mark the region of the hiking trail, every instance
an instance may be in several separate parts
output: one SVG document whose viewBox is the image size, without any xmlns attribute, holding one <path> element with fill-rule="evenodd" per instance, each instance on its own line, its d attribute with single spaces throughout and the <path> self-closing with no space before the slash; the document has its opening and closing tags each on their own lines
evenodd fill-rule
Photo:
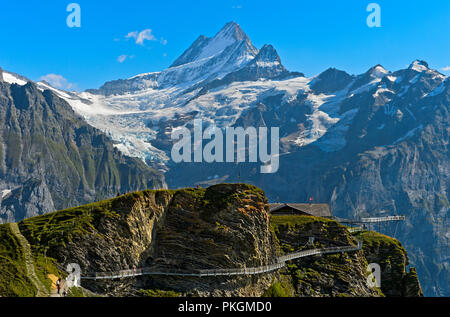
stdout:
<svg viewBox="0 0 450 317">
<path fill-rule="evenodd" d="M 19 241 L 22 247 L 26 266 L 27 274 L 28 277 L 35 286 L 37 290 L 36 297 L 43 297 L 48 296 L 48 292 L 43 284 L 36 275 L 33 258 L 30 245 L 25 237 L 21 233 L 17 223 L 9 223 L 12 232 Z"/>
</svg>

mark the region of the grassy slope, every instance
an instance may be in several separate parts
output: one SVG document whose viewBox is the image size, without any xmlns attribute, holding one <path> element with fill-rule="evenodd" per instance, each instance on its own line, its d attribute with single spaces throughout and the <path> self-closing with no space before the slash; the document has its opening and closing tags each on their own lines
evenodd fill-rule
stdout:
<svg viewBox="0 0 450 317">
<path fill-rule="evenodd" d="M 45 247 L 50 248 L 56 246 L 63 246 L 75 236 L 94 231 L 95 232 L 100 219 L 106 217 L 119 217 L 130 210 L 136 200 L 149 193 L 161 191 L 165 191 L 173 195 L 178 192 L 182 192 L 193 196 L 197 202 L 206 205 L 211 203 L 228 205 L 233 199 L 245 199 L 252 195 L 264 195 L 263 191 L 253 186 L 241 184 L 243 191 L 241 195 L 234 195 L 231 197 L 228 195 L 213 194 L 202 188 L 198 189 L 188 188 L 176 190 L 148 190 L 130 193 L 118 197 L 68 209 L 62 210 L 23 220 L 19 223 L 19 227 L 22 233 L 27 239 L 37 253 L 44 253 Z"/>
<path fill-rule="evenodd" d="M 19 223 L 19 229 L 29 242 L 33 252 L 36 274 L 49 291 L 52 283 L 47 275 L 65 276 L 63 269 L 58 267 L 55 259 L 45 255 L 47 250 L 56 246 L 63 246 L 76 235 L 81 235 L 96 228 L 97 220 L 101 217 L 115 217 L 119 215 L 113 210 L 119 206 L 131 205 L 135 198 L 143 195 L 146 191 L 133 193 L 87 205 L 54 212 L 24 220 Z M 9 224 L 0 225 L 0 296 L 36 296 L 35 286 L 28 278 L 21 246 L 10 230 Z"/>
<path fill-rule="evenodd" d="M 27 273 L 24 256 L 21 245 L 17 239 L 12 233 L 8 224 L 1 224 L 0 229 L 0 296 L 7 297 L 15 297 L 19 296 L 28 297 L 35 296 L 37 292 L 36 288 L 29 278 L 27 277 Z"/>
</svg>

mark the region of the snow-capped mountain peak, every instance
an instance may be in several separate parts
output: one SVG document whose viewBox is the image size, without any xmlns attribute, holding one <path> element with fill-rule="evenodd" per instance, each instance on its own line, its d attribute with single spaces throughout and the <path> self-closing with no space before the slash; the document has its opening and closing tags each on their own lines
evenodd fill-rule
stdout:
<svg viewBox="0 0 450 317">
<path fill-rule="evenodd" d="M 429 70 L 429 66 L 427 62 L 419 60 L 415 60 L 409 67 L 409 69 L 411 69 L 417 71 L 417 72 L 421 72 Z"/>
<path fill-rule="evenodd" d="M 226 25 L 212 38 L 201 36 L 167 69 L 160 72 L 144 73 L 125 80 L 116 80 L 105 83 L 100 89 L 87 91 L 90 93 L 106 95 L 120 95 L 131 93 L 140 92 L 149 89 L 163 89 L 177 86 L 182 88 L 187 89 L 219 79 L 246 66 L 249 62 L 253 60 L 259 51 L 253 45 L 248 37 L 236 23 L 231 22 Z"/>
<path fill-rule="evenodd" d="M 17 74 L 5 71 L 0 68 L 0 82 L 2 81 L 6 82 L 10 84 L 15 84 L 23 86 L 24 85 L 29 81 L 28 79 L 24 77 Z"/>
<path fill-rule="evenodd" d="M 351 86 L 349 90 L 352 94 L 355 94 L 369 90 L 378 84 L 382 79 L 391 73 L 379 64 L 372 67 L 365 73 L 356 77 L 356 79 Z"/>
<path fill-rule="evenodd" d="M 216 56 L 224 52 L 227 48 L 240 42 L 245 42 L 250 45 L 250 50 L 257 54 L 257 49 L 253 47 L 249 38 L 236 22 L 228 22 L 213 38 L 209 38 L 203 35 L 198 38 L 170 67 L 174 67 L 190 63 L 204 59 Z"/>
<path fill-rule="evenodd" d="M 370 75 L 375 78 L 382 78 L 388 74 L 389 72 L 389 71 L 385 69 L 382 65 L 379 64 L 373 67 L 369 70 Z"/>
<path fill-rule="evenodd" d="M 226 127 L 235 124 L 245 126 L 264 124 L 282 127 L 286 148 L 300 148 L 313 145 L 326 152 L 339 151 L 347 145 L 349 136 L 363 140 L 368 132 L 389 131 L 393 124 L 402 124 L 401 133 L 406 133 L 420 115 L 421 107 L 412 108 L 406 103 L 419 104 L 424 97 L 438 99 L 446 89 L 443 76 L 428 67 L 425 62 L 415 61 L 410 68 L 392 72 L 377 64 L 361 75 L 351 75 L 343 71 L 331 68 L 312 78 L 306 78 L 303 74 L 290 72 L 284 67 L 276 50 L 272 45 L 265 45 L 259 50 L 255 48 L 248 37 L 236 23 L 231 22 L 226 25 L 213 37 L 200 36 L 171 67 L 163 71 L 139 75 L 125 80 L 118 80 L 106 83 L 101 89 L 80 94 L 78 98 L 62 95 L 76 111 L 85 117 L 89 123 L 105 132 L 118 142 L 117 148 L 126 154 L 138 157 L 145 161 L 157 161 L 164 165 L 169 160 L 170 139 L 165 131 L 184 125 L 197 116 L 220 127 Z M 371 124 L 371 131 L 361 129 L 356 137 L 347 133 L 352 125 L 359 130 L 359 120 L 353 121 L 361 109 L 360 117 L 369 112 L 371 117 L 376 115 L 376 126 Z M 395 142 L 386 135 L 385 142 L 390 143 Z M 421 69 L 428 70 L 417 73 Z"/>
<path fill-rule="evenodd" d="M 222 39 L 232 39 L 240 41 L 249 39 L 247 35 L 242 29 L 236 22 L 233 21 L 228 23 L 218 32 L 214 38 L 215 39 L 217 40 Z"/>
<path fill-rule="evenodd" d="M 256 80 L 262 78 L 272 78 L 288 73 L 287 69 L 283 66 L 280 58 L 277 52 L 273 46 L 265 44 L 261 49 L 254 59 L 248 63 L 249 64 L 237 72 L 241 73 L 245 73 L 247 75 L 241 74 L 237 77 L 242 77 L 248 80 Z M 253 78 L 249 77 L 248 74 L 253 74 Z"/>
<path fill-rule="evenodd" d="M 277 52 L 273 46 L 269 44 L 265 44 L 255 59 L 257 63 L 272 63 L 281 64 L 281 60 Z"/>
<path fill-rule="evenodd" d="M 354 79 L 354 77 L 344 71 L 333 68 L 329 68 L 323 72 L 317 76 L 316 76 L 311 80 L 310 85 L 311 89 L 318 94 L 323 93 L 330 93 L 338 91 L 343 89 L 349 85 Z"/>
</svg>

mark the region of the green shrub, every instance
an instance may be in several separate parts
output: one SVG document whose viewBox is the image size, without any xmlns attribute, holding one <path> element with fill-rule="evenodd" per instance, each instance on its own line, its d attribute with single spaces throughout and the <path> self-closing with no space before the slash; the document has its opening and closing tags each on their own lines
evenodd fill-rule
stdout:
<svg viewBox="0 0 450 317">
<path fill-rule="evenodd" d="M 283 286 L 280 282 L 276 282 L 270 286 L 266 291 L 263 296 L 266 297 L 289 297 L 289 290 Z"/>
<path fill-rule="evenodd" d="M 36 296 L 37 290 L 32 281 L 28 278 L 27 273 L 23 251 L 20 243 L 11 231 L 9 224 L 4 224 L 0 226 L 0 296 L 5 297 L 32 297 Z"/>
<path fill-rule="evenodd" d="M 140 292 L 143 296 L 148 297 L 180 297 L 181 294 L 177 292 L 173 291 L 155 290 L 140 290 Z"/>
</svg>

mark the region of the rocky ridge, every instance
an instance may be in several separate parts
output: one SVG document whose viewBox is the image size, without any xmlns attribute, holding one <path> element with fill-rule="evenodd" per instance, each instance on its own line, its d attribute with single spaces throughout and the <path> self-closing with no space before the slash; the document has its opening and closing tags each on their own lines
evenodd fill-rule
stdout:
<svg viewBox="0 0 450 317">
<path fill-rule="evenodd" d="M 150 190 L 128 194 L 109 200 L 78 207 L 24 220 L 18 224 L 21 232 L 30 244 L 37 263 L 35 267 L 38 273 L 42 271 L 42 253 L 47 255 L 46 263 L 53 263 L 52 269 L 65 267 L 70 263 L 79 263 L 82 275 L 89 276 L 90 272 L 108 272 L 138 267 L 151 267 L 156 269 L 187 270 L 218 268 L 240 268 L 271 264 L 280 255 L 293 250 L 354 244 L 356 240 L 345 227 L 332 220 L 306 216 L 269 216 L 267 199 L 261 190 L 253 186 L 242 184 L 221 184 L 204 189 Z M 404 257 L 384 247 L 381 253 L 378 249 L 362 250 L 354 253 L 332 254 L 301 259 L 301 267 L 298 260 L 291 261 L 285 269 L 267 274 L 254 275 L 207 277 L 145 276 L 115 280 L 82 280 L 82 286 L 99 295 L 115 296 L 172 295 L 197 296 L 384 296 L 396 295 L 397 289 L 409 288 L 401 295 L 420 296 L 418 280 L 414 275 L 393 275 L 384 267 L 382 278 L 388 280 L 389 289 L 371 289 L 366 282 L 366 267 L 369 260 L 380 261 L 385 257 L 395 264 L 395 269 L 407 270 Z M 311 234 L 317 238 L 312 246 L 306 243 Z M 3 280 L 11 270 L 8 266 L 0 275 Z M 387 240 L 389 245 L 398 243 Z M 2 233 L 0 239 L 7 239 Z"/>
</svg>

